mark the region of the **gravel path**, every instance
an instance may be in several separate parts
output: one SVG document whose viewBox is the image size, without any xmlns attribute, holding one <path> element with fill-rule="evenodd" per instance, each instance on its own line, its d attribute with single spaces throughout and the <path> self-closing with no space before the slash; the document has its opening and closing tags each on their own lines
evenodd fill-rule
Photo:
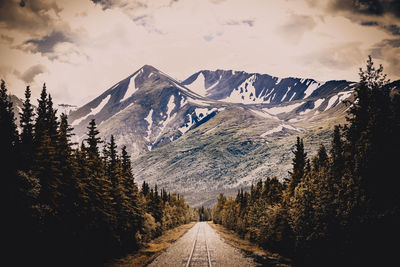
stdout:
<svg viewBox="0 0 400 267">
<path fill-rule="evenodd" d="M 243 255 L 239 250 L 224 242 L 217 232 L 205 222 L 198 222 L 184 235 L 168 248 L 165 252 L 155 259 L 152 263 L 148 265 L 153 267 L 158 266 L 186 266 L 197 236 L 197 241 L 193 253 L 191 266 L 208 266 L 207 261 L 207 246 L 209 252 L 211 264 L 213 267 L 236 266 L 258 266 L 252 259 Z"/>
</svg>

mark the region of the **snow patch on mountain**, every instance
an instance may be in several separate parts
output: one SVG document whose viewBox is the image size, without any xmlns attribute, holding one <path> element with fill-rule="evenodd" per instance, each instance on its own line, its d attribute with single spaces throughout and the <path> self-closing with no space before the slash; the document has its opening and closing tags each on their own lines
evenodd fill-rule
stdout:
<svg viewBox="0 0 400 267">
<path fill-rule="evenodd" d="M 188 102 L 185 97 L 182 96 L 180 100 L 180 108 L 181 108 L 187 104 Z"/>
<path fill-rule="evenodd" d="M 135 79 L 136 75 L 135 75 L 130 78 L 129 84 L 124 96 L 120 101 L 121 102 L 125 101 L 127 99 L 133 95 L 138 89 L 135 84 Z"/>
<path fill-rule="evenodd" d="M 304 93 L 305 94 L 304 98 L 308 98 L 315 90 L 324 84 L 323 82 L 322 84 L 318 82 L 312 81 L 308 86 Z"/>
<path fill-rule="evenodd" d="M 310 112 L 310 111 L 318 109 L 318 107 L 325 101 L 324 97 L 323 99 L 319 99 L 314 102 L 314 107 L 310 109 L 308 109 L 299 113 L 299 115 L 304 115 Z"/>
<path fill-rule="evenodd" d="M 236 88 L 231 92 L 230 96 L 224 99 L 224 101 L 226 101 L 234 103 L 242 103 L 247 104 L 258 103 L 262 103 L 264 99 L 258 99 L 256 96 L 256 88 L 254 87 L 254 83 L 258 77 L 254 74 L 248 78 Z"/>
<path fill-rule="evenodd" d="M 270 113 L 265 112 L 261 110 L 254 110 L 252 109 L 251 111 L 261 117 L 265 118 L 278 120 L 278 118 L 269 114 Z"/>
<path fill-rule="evenodd" d="M 153 113 L 153 109 L 152 108 L 149 112 L 149 114 L 144 118 L 145 122 L 146 120 L 148 124 L 147 131 L 147 135 L 146 140 L 149 141 L 150 141 L 151 128 L 153 124 L 153 120 L 152 117 Z"/>
<path fill-rule="evenodd" d="M 189 85 L 188 84 L 189 89 L 193 90 L 196 93 L 204 97 L 206 96 L 207 92 L 207 90 L 205 86 L 205 78 L 203 74 L 203 73 L 200 72 L 197 77 L 195 81 Z"/>
<path fill-rule="evenodd" d="M 351 96 L 353 92 L 351 91 L 346 91 L 344 92 L 340 92 L 334 96 L 333 96 L 329 99 L 328 104 L 324 111 L 325 111 L 333 107 L 336 103 L 340 103 L 344 100 Z"/>
<path fill-rule="evenodd" d="M 165 128 L 174 118 L 176 114 L 175 112 L 175 114 L 171 116 L 173 109 L 174 111 L 175 105 L 175 101 L 174 103 L 175 98 L 174 95 L 171 95 L 167 105 L 166 119 L 165 120 L 160 122 L 160 131 L 156 139 L 157 140 L 162 134 Z"/>
<path fill-rule="evenodd" d="M 213 109 L 205 108 L 195 108 L 194 112 L 191 114 L 187 114 L 189 121 L 182 126 L 178 128 L 182 135 L 184 134 L 191 129 L 192 126 L 199 122 L 210 114 L 214 112 L 218 112 L 223 110 L 225 108 L 216 109 L 218 108 L 211 108 Z"/>
<path fill-rule="evenodd" d="M 260 137 L 264 137 L 270 135 L 283 131 L 285 128 L 291 130 L 298 131 L 296 132 L 301 132 L 302 130 L 298 128 L 294 127 L 290 125 L 285 124 L 281 124 L 260 135 Z"/>
<path fill-rule="evenodd" d="M 206 106 L 210 106 L 210 103 L 206 101 L 205 101 L 198 99 L 190 98 L 187 100 L 191 103 L 196 104 L 194 105 Z"/>
<path fill-rule="evenodd" d="M 104 98 L 98 106 L 92 109 L 91 110 L 86 116 L 80 118 L 73 121 L 72 124 L 73 125 L 77 125 L 81 122 L 87 118 L 92 115 L 95 115 L 101 111 L 106 104 L 107 104 L 111 97 L 111 95 L 109 95 L 105 98 Z"/>
<path fill-rule="evenodd" d="M 269 108 L 263 108 L 263 110 L 273 115 L 278 115 L 278 114 L 291 112 L 293 110 L 303 104 L 302 102 L 298 103 L 295 103 L 290 105 L 284 106 L 280 106 Z"/>
</svg>

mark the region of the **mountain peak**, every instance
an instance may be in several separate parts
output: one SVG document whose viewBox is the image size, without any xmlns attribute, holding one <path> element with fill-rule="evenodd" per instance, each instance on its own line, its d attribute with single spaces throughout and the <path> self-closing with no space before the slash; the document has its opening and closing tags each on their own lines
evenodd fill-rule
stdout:
<svg viewBox="0 0 400 267">
<path fill-rule="evenodd" d="M 145 72 L 158 71 L 158 69 L 151 65 L 146 64 L 142 66 L 139 70 L 139 71 L 142 70 Z"/>
</svg>

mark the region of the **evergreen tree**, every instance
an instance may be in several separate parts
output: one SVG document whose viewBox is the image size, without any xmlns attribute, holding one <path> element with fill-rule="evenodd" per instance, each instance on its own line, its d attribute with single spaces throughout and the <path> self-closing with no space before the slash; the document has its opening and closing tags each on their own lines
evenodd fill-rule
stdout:
<svg viewBox="0 0 400 267">
<path fill-rule="evenodd" d="M 341 129 L 340 125 L 335 125 L 332 140 L 332 146 L 330 151 L 331 165 L 331 175 L 337 179 L 340 179 L 343 175 L 345 166 L 344 157 L 344 145 L 342 140 L 342 136 Z"/>
<path fill-rule="evenodd" d="M 3 225 L 4 223 L 2 234 L 3 243 L 7 244 L 6 248 L 10 248 L 11 252 L 15 252 L 19 245 L 20 240 L 18 238 L 18 234 L 21 229 L 18 229 L 21 217 L 18 216 L 19 208 L 17 204 L 20 201 L 17 199 L 18 193 L 18 187 L 16 181 L 17 155 L 18 137 L 13 109 L 13 105 L 8 95 L 6 86 L 4 80 L 1 80 L 0 93 L 0 157 L 1 159 L 0 164 L 2 185 L 1 200 L 1 206 L 3 213 Z M 5 256 L 9 256 L 13 261 L 13 254 L 6 250 Z"/>
<path fill-rule="evenodd" d="M 38 102 L 38 108 L 35 126 L 34 139 L 34 159 L 33 174 L 39 178 L 41 185 L 41 191 L 40 198 L 43 204 L 47 205 L 51 208 L 53 213 L 56 212 L 58 201 L 60 197 L 59 186 L 61 182 L 60 162 L 57 156 L 58 134 L 58 122 L 55 116 L 55 112 L 52 107 L 52 102 L 51 97 L 48 98 L 45 85 L 44 84 L 41 94 L 41 96 Z"/>
<path fill-rule="evenodd" d="M 72 213 L 76 212 L 75 207 L 75 203 L 79 198 L 79 187 L 77 179 L 78 165 L 77 167 L 76 159 L 73 155 L 73 144 L 71 140 L 73 128 L 68 124 L 68 118 L 66 114 L 62 113 L 60 117 L 60 122 L 58 136 L 57 156 L 60 163 L 61 181 L 60 187 L 60 192 L 62 196 L 62 203 L 64 212 L 68 213 L 68 216 L 72 216 Z"/>
<path fill-rule="evenodd" d="M 325 146 L 322 144 L 320 144 L 320 146 L 316 156 L 313 159 L 313 166 L 315 171 L 318 172 L 322 169 L 327 168 L 328 166 L 328 155 Z"/>
<path fill-rule="evenodd" d="M 46 85 L 44 84 L 40 95 L 40 99 L 38 99 L 37 115 L 36 118 L 34 128 L 34 148 L 36 151 L 38 147 L 42 141 L 42 136 L 46 134 L 47 130 L 46 128 L 47 124 L 47 96 Z"/>
<path fill-rule="evenodd" d="M 144 181 L 143 180 L 141 191 L 144 196 L 147 197 L 150 191 L 149 185 Z"/>
<path fill-rule="evenodd" d="M 127 152 L 125 144 L 122 148 L 121 153 L 121 158 L 122 170 L 124 174 L 124 175 L 132 177 L 133 180 L 132 169 L 130 157 Z"/>
<path fill-rule="evenodd" d="M 20 169 L 26 171 L 27 171 L 31 168 L 33 161 L 34 148 L 33 143 L 34 145 L 34 131 L 33 133 L 34 125 L 33 123 L 34 119 L 34 110 L 32 105 L 30 101 L 31 93 L 30 87 L 27 85 L 25 92 L 25 100 L 23 104 L 22 112 L 20 114 L 20 125 L 22 130 L 20 135 L 21 143 L 21 152 Z"/>
<path fill-rule="evenodd" d="M 94 157 L 95 156 L 99 158 L 100 157 L 98 145 L 102 143 L 101 139 L 102 138 L 98 137 L 99 133 L 94 119 L 92 119 L 89 124 L 88 129 L 89 130 L 87 134 L 88 137 L 84 140 L 86 141 L 88 145 L 87 150 L 90 155 L 90 157 Z"/>
<path fill-rule="evenodd" d="M 304 148 L 303 139 L 300 139 L 300 137 L 297 137 L 297 141 L 296 143 L 295 150 L 291 152 L 294 154 L 294 158 L 292 160 L 293 164 L 292 162 L 293 168 L 291 173 L 290 171 L 290 178 L 288 184 L 288 186 L 289 194 L 292 195 L 296 186 L 301 180 L 304 176 L 305 169 L 307 160 L 307 154 L 304 150 Z"/>
<path fill-rule="evenodd" d="M 15 123 L 15 119 L 13 109 L 13 104 L 10 99 L 8 95 L 6 86 L 4 80 L 1 80 L 0 95 L 0 143 L 2 159 L 2 171 L 7 179 L 12 179 L 11 175 L 15 174 L 16 166 L 16 160 L 17 152 L 16 150 L 18 146 L 19 140 L 17 131 L 17 127 Z"/>
</svg>

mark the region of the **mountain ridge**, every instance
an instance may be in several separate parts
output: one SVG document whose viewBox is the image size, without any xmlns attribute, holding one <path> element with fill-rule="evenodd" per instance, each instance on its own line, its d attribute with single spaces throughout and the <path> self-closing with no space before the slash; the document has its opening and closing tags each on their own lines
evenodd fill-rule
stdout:
<svg viewBox="0 0 400 267">
<path fill-rule="evenodd" d="M 329 146 L 333 125 L 346 123 L 345 117 L 348 107 L 342 101 L 353 98 L 353 90 L 357 83 L 345 81 L 328 81 L 323 84 L 312 79 L 288 78 L 282 79 L 265 74 L 256 75 L 240 71 L 200 71 L 190 76 L 182 83 L 152 66 L 145 66 L 113 85 L 98 96 L 69 114 L 69 121 L 74 128 L 75 141 L 79 143 L 84 140 L 89 120 L 95 119 L 102 139 L 108 141 L 112 134 L 119 148 L 125 145 L 132 158 L 134 178 L 139 184 L 144 181 L 183 194 L 189 203 L 194 206 L 212 206 L 218 193 L 234 194 L 238 188 L 247 188 L 257 180 L 275 176 L 282 179 L 287 176 L 291 166 L 291 152 L 297 136 L 304 138 L 307 152 L 311 155 L 318 149 L 320 142 Z M 400 80 L 387 84 L 388 88 L 400 88 Z M 204 87 L 199 89 L 192 85 L 196 82 Z M 251 89 L 256 100 L 249 99 Z M 275 86 L 271 89 L 267 85 L 272 81 Z M 239 98 L 230 98 L 233 91 Z M 291 85 L 299 83 L 299 87 L 293 89 Z M 23 102 L 17 101 L 19 106 Z"/>
<path fill-rule="evenodd" d="M 356 83 L 343 80 L 335 81 L 318 82 L 312 79 L 288 78 L 280 79 L 267 74 L 258 76 L 244 72 L 222 71 L 200 71 L 188 77 L 182 83 L 150 65 L 145 65 L 140 69 L 106 90 L 94 99 L 70 114 L 70 121 L 75 129 L 79 142 L 83 140 L 88 122 L 92 119 L 96 120 L 102 139 L 108 140 L 113 134 L 118 146 L 126 145 L 132 159 L 135 179 L 139 184 L 144 181 L 164 187 L 170 191 L 177 191 L 184 195 L 189 204 L 196 206 L 213 206 L 216 194 L 223 193 L 234 194 L 238 188 L 247 188 L 257 180 L 275 176 L 281 179 L 287 177 L 291 164 L 291 152 L 297 136 L 304 138 L 310 156 L 318 149 L 320 142 L 328 146 L 334 124 L 344 124 L 347 108 L 343 101 L 352 98 Z M 204 87 L 197 88 L 193 86 L 196 82 Z M 274 88 L 267 87 L 272 81 Z M 253 93 L 254 101 L 249 97 Z M 235 93 L 236 99 L 230 96 Z"/>
</svg>

